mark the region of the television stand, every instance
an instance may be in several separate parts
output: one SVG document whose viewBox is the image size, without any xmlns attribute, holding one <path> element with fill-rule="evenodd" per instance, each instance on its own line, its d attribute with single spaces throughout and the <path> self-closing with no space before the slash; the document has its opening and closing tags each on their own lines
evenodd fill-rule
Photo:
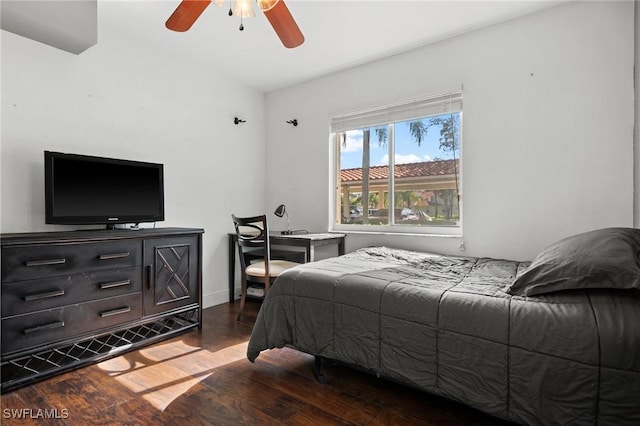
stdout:
<svg viewBox="0 0 640 426">
<path fill-rule="evenodd" d="M 174 228 L 156 228 L 128 232 L 105 230 L 7 234 L 0 235 L 2 255 L 1 284 L 1 392 L 5 392 L 66 371 L 106 359 L 137 348 L 202 326 L 202 229 Z"/>
</svg>

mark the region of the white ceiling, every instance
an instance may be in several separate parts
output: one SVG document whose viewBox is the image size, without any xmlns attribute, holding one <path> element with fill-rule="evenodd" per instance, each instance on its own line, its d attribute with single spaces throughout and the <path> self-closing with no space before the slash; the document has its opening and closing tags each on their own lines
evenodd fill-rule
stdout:
<svg viewBox="0 0 640 426">
<path fill-rule="evenodd" d="M 207 66 L 225 78 L 233 78 L 250 87 L 266 92 L 298 83 L 333 72 L 411 49 L 449 37 L 563 3 L 568 0 L 508 0 L 494 1 L 472 0 L 468 1 L 388 0 L 286 0 L 287 5 L 305 36 L 305 43 L 298 48 L 288 49 L 283 46 L 266 19 L 256 6 L 256 17 L 244 20 L 244 31 L 239 31 L 239 18 L 228 16 L 229 0 L 221 8 L 211 3 L 190 30 L 184 33 L 172 32 L 163 25 L 181 0 L 98 0 L 98 46 L 102 31 L 114 31 L 134 43 L 142 43 L 150 49 L 162 49 L 177 60 L 188 61 L 196 66 Z"/>
<path fill-rule="evenodd" d="M 72 53 L 79 54 L 97 43 L 97 0 L 87 0 L 66 2 L 40 1 L 32 0 L 28 1 L 2 0 L 0 4 L 0 27 L 4 30 L 53 46 Z"/>
</svg>

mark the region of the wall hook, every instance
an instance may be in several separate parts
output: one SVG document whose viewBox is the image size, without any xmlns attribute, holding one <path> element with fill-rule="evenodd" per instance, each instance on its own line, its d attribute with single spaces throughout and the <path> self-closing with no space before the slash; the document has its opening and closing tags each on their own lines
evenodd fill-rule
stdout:
<svg viewBox="0 0 640 426">
<path fill-rule="evenodd" d="M 246 121 L 247 120 L 243 120 L 237 117 L 235 117 L 234 120 L 234 124 L 237 125 L 241 123 L 245 123 Z"/>
<path fill-rule="evenodd" d="M 298 126 L 298 121 L 297 119 L 293 119 L 291 120 L 287 120 L 286 123 L 291 124 L 294 126 Z"/>
</svg>

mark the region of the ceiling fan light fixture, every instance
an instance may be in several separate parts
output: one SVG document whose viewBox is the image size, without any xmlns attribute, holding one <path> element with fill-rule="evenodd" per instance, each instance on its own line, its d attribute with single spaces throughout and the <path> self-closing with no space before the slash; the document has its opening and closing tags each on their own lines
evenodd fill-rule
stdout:
<svg viewBox="0 0 640 426">
<path fill-rule="evenodd" d="M 258 0 L 258 4 L 261 10 L 264 12 L 271 10 L 280 0 Z"/>
<path fill-rule="evenodd" d="M 233 15 L 242 18 L 256 17 L 255 12 L 253 8 L 252 0 L 234 0 Z"/>
<path fill-rule="evenodd" d="M 283 45 L 288 48 L 294 48 L 299 46 L 304 43 L 304 37 L 291 13 L 286 5 L 284 0 L 234 0 L 233 7 L 229 9 L 229 16 L 235 15 L 241 18 L 239 30 L 243 31 L 244 27 L 242 20 L 247 17 L 255 17 L 252 1 L 257 1 L 258 5 L 273 28 Z M 182 0 L 173 13 L 166 22 L 166 27 L 171 30 L 182 32 L 189 30 L 194 23 L 211 2 L 219 6 L 223 4 L 224 0 Z"/>
</svg>

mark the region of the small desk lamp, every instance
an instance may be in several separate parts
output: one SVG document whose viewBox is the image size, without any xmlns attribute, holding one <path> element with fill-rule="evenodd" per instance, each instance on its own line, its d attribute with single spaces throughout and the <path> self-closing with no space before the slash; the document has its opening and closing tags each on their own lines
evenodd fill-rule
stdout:
<svg viewBox="0 0 640 426">
<path fill-rule="evenodd" d="M 283 235 L 290 235 L 293 233 L 290 229 L 290 225 L 289 218 L 288 214 L 286 210 L 286 205 L 282 204 L 278 206 L 274 212 L 275 216 L 282 218 L 285 214 L 287 217 L 287 230 L 280 233 Z"/>
</svg>

